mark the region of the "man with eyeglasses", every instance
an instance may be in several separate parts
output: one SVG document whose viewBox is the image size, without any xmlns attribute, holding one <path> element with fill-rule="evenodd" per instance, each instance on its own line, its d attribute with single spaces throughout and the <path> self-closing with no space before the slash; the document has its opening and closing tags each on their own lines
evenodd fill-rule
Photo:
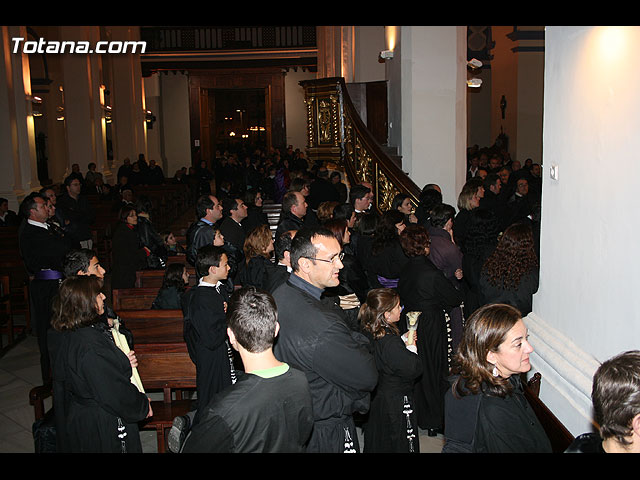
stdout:
<svg viewBox="0 0 640 480">
<path fill-rule="evenodd" d="M 311 389 L 314 414 L 314 429 L 307 448 L 307 452 L 331 453 L 360 451 L 353 416 L 353 412 L 366 413 L 370 404 L 370 394 L 377 384 L 377 372 L 374 360 L 367 347 L 368 342 L 364 335 L 350 330 L 346 323 L 343 311 L 329 298 L 323 298 L 323 289 L 339 285 L 338 273 L 343 266 L 340 245 L 331 232 L 321 227 L 299 229 L 292 242 L 290 252 L 292 272 L 287 281 L 275 289 L 273 294 L 278 310 L 278 320 L 281 326 L 279 337 L 274 348 L 274 353 L 279 360 L 305 372 Z"/>
</svg>

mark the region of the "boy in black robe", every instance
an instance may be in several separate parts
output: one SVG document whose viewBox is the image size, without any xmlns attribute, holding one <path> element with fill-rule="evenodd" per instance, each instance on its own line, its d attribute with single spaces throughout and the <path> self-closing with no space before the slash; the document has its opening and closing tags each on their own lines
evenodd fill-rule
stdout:
<svg viewBox="0 0 640 480">
<path fill-rule="evenodd" d="M 199 284 L 185 293 L 182 307 L 184 318 L 184 337 L 190 356 L 196 367 L 196 384 L 198 405 L 206 406 L 214 395 L 235 382 L 235 372 L 227 337 L 225 313 L 228 299 L 222 283 L 227 279 L 229 268 L 227 256 L 223 248 L 212 245 L 208 245 L 199 249 L 196 258 L 196 269 L 200 279 Z M 196 412 L 194 422 L 198 421 L 198 412 Z"/>
</svg>

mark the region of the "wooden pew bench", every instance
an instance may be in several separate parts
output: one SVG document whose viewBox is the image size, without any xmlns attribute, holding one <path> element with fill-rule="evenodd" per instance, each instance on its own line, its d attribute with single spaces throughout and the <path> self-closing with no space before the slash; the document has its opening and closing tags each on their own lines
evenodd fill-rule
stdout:
<svg viewBox="0 0 640 480">
<path fill-rule="evenodd" d="M 574 437 L 558 419 L 539 398 L 541 379 L 541 374 L 537 372 L 527 381 L 524 373 L 521 377 L 523 381 L 525 396 L 541 424 L 551 444 L 553 453 L 563 453 L 573 441 Z"/>
<path fill-rule="evenodd" d="M 158 453 L 167 453 L 167 436 L 175 417 L 187 414 L 192 409 L 192 400 L 183 398 L 182 393 L 185 389 L 195 391 L 196 387 L 196 373 L 195 366 L 191 360 L 185 342 L 174 342 L 172 343 L 150 343 L 136 345 L 135 352 L 138 363 L 138 371 L 146 393 L 161 389 L 163 393 L 163 400 L 152 400 L 151 405 L 153 416 L 140 423 L 140 430 L 155 430 L 157 434 Z"/>
<path fill-rule="evenodd" d="M 154 287 L 161 288 L 165 270 L 140 270 L 136 272 L 136 279 L 135 288 L 147 288 Z M 187 264 L 187 270 L 189 277 L 189 286 L 195 286 L 197 281 L 197 275 L 196 277 L 195 267 Z"/>
<path fill-rule="evenodd" d="M 163 343 L 180 342 L 184 341 L 183 334 L 183 314 L 181 310 L 157 310 L 144 309 L 140 310 L 116 310 L 125 327 L 132 332 L 134 343 L 134 349 L 137 354 L 138 345 L 152 343 Z"/>
<path fill-rule="evenodd" d="M 144 288 L 136 288 L 114 289 L 112 291 L 112 307 L 117 312 L 121 310 L 138 310 L 151 309 L 151 306 L 159 291 L 159 287 L 148 287 Z"/>
</svg>

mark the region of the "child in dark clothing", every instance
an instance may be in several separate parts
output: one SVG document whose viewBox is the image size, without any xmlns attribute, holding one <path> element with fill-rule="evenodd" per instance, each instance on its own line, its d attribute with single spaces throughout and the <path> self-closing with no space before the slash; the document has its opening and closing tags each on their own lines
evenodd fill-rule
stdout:
<svg viewBox="0 0 640 480">
<path fill-rule="evenodd" d="M 188 273 L 184 263 L 175 263 L 169 265 L 166 270 L 163 280 L 163 284 L 151 306 L 152 309 L 182 309 L 182 304 L 181 299 L 189 280 Z"/>
</svg>

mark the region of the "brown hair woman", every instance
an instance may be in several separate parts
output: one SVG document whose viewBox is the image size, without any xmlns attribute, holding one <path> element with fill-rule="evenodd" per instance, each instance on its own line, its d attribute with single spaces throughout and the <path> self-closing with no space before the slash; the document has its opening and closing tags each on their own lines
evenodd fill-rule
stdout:
<svg viewBox="0 0 640 480">
<path fill-rule="evenodd" d="M 55 405 L 58 452 L 98 452 L 111 453 L 142 452 L 138 428 L 138 423 L 153 414 L 148 397 L 131 382 L 132 366 L 129 358 L 116 345 L 106 323 L 98 320 L 104 309 L 104 296 L 101 292 L 102 281 L 96 276 L 76 276 L 65 279 L 60 286 L 58 298 L 54 299 L 52 325 L 56 338 L 52 355 L 52 370 L 57 401 Z"/>
<path fill-rule="evenodd" d="M 368 294 L 366 301 L 360 308 L 359 319 L 362 330 L 369 339 L 379 375 L 378 385 L 371 404 L 367 425 L 364 431 L 364 453 L 419 453 L 419 444 L 417 418 L 414 411 L 413 392 L 416 381 L 422 372 L 422 364 L 416 353 L 415 343 L 407 342 L 406 336 L 401 337 L 397 324 L 400 319 L 402 307 L 396 290 L 385 288 L 371 290 Z"/>
<path fill-rule="evenodd" d="M 446 442 L 442 452 L 497 453 L 551 453 L 551 445 L 535 414 L 529 406 L 519 376 L 531 369 L 530 358 L 533 348 L 528 341 L 528 331 L 517 308 L 504 304 L 490 304 L 477 309 L 467 321 L 463 337 L 456 355 L 451 386 L 445 396 L 446 417 L 444 434 Z"/>
</svg>

